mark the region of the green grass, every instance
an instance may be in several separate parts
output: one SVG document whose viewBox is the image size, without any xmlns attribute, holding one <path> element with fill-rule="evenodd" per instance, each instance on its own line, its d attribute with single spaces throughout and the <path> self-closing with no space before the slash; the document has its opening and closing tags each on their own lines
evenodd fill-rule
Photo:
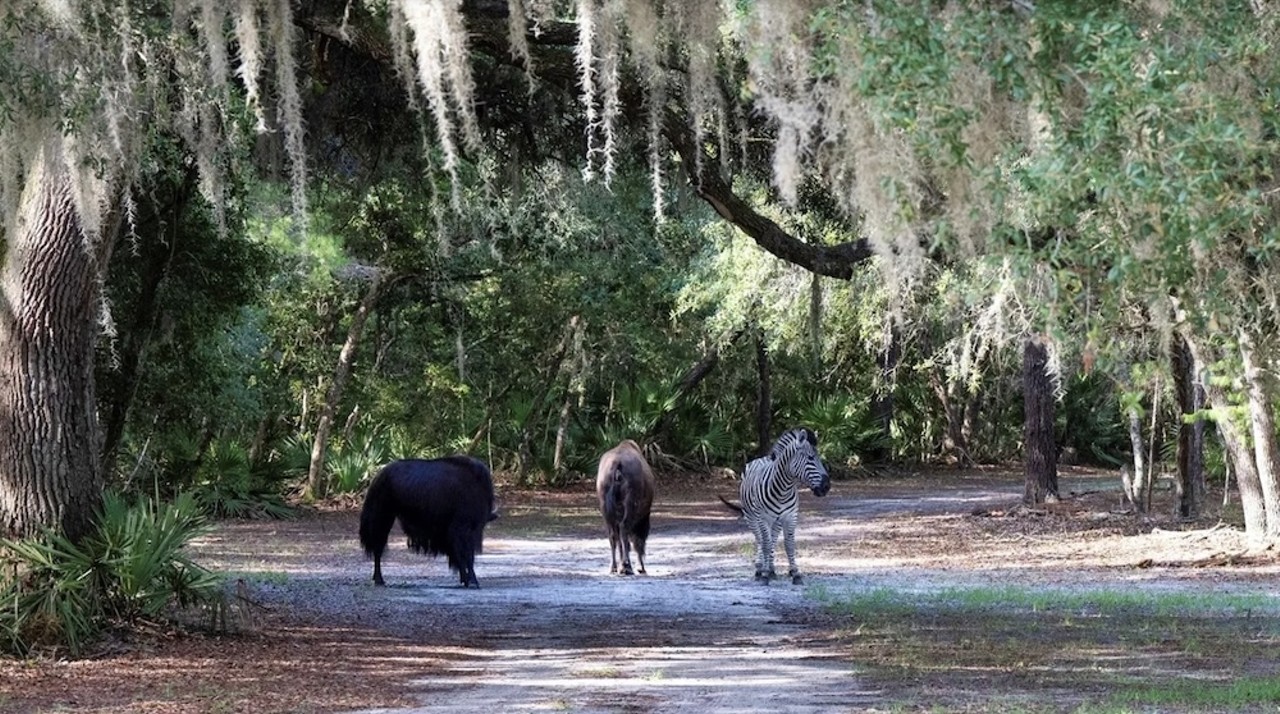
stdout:
<svg viewBox="0 0 1280 714">
<path fill-rule="evenodd" d="M 1274 711 L 1280 700 L 1280 599 L 1260 594 L 1149 592 L 1097 588 L 1049 589 L 1003 586 L 948 588 L 919 592 L 880 588 L 834 592 L 830 587 L 813 586 L 806 595 L 825 605 L 849 662 L 870 685 L 884 690 L 888 701 L 909 710 L 1064 712 L 1104 714 L 1165 709 L 1227 711 L 1262 707 Z"/>
<path fill-rule="evenodd" d="M 1144 705 L 1171 705 L 1210 708 L 1216 710 L 1235 710 L 1261 704 L 1280 704 L 1280 675 L 1259 677 L 1243 677 L 1229 681 L 1207 681 L 1187 680 L 1152 686 L 1138 687 L 1115 698 L 1117 703 L 1130 703 Z"/>
<path fill-rule="evenodd" d="M 809 595 L 834 611 L 853 614 L 863 611 L 906 613 L 920 611 L 980 611 L 1021 612 L 1085 616 L 1124 615 L 1174 616 L 1183 614 L 1212 615 L 1280 615 L 1280 599 L 1261 594 L 1233 594 L 1176 592 L 1156 593 L 1104 589 L 1087 590 L 1034 589 L 1019 587 L 996 587 L 946 588 L 930 592 L 906 592 L 886 588 L 836 594 L 823 587 L 809 589 Z"/>
</svg>

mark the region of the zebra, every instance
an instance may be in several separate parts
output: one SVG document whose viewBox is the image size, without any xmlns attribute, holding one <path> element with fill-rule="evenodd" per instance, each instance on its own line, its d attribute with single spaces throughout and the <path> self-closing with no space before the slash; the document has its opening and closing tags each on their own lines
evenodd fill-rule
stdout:
<svg viewBox="0 0 1280 714">
<path fill-rule="evenodd" d="M 817 435 L 809 428 L 795 428 L 781 434 L 768 454 L 747 463 L 740 487 L 741 507 L 720 496 L 722 502 L 745 516 L 754 534 L 756 546 L 755 579 L 765 585 L 778 576 L 774 568 L 774 554 L 779 530 L 784 532 L 784 544 L 789 563 L 789 574 L 794 585 L 804 583 L 795 559 L 795 536 L 800 485 L 808 486 L 817 497 L 825 496 L 830 488 L 829 475 L 817 452 Z"/>
</svg>

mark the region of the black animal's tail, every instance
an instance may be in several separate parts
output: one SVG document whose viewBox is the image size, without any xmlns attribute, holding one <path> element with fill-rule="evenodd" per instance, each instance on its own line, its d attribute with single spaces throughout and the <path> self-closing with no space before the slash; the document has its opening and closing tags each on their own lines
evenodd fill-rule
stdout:
<svg viewBox="0 0 1280 714">
<path fill-rule="evenodd" d="M 740 505 L 734 503 L 726 499 L 721 495 L 717 494 L 722 503 L 723 503 L 731 509 L 737 512 L 741 516 L 745 514 L 744 508 Z"/>
<path fill-rule="evenodd" d="M 397 515 L 389 476 L 384 468 L 373 480 L 367 492 L 361 514 L 359 533 L 360 542 L 366 554 L 371 557 L 380 555 L 385 550 L 389 534 Z"/>
</svg>

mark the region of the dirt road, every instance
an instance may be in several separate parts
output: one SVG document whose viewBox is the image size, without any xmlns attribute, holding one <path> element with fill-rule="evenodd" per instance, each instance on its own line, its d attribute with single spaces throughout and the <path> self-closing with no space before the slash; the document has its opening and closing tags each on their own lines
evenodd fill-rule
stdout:
<svg viewBox="0 0 1280 714">
<path fill-rule="evenodd" d="M 818 605 L 805 589 L 840 578 L 814 554 L 817 541 L 854 539 L 851 526 L 888 514 L 963 509 L 1016 497 L 1015 491 L 967 488 L 962 492 L 855 499 L 837 493 L 821 502 L 805 494 L 799 537 L 799 556 L 808 584 L 796 587 L 784 579 L 766 587 L 751 580 L 752 539 L 744 523 L 712 498 L 658 499 L 645 576 L 622 577 L 608 574 L 608 548 L 589 493 L 558 494 L 512 506 L 489 530 L 485 551 L 476 564 L 482 589 L 461 589 L 443 563 L 411 555 L 397 544 L 384 568 L 389 588 L 369 586 L 369 567 L 350 538 L 331 543 L 344 554 L 324 562 L 298 562 L 299 570 L 285 585 L 260 584 L 266 602 L 319 611 L 337 608 L 358 612 L 361 621 L 436 644 L 443 667 L 411 683 L 422 703 L 410 712 L 469 711 L 823 712 L 874 704 L 878 694 L 865 688 L 825 634 L 805 626 Z M 291 565 L 264 552 L 262 564 L 277 571 Z M 285 603 L 309 592 L 306 602 Z M 222 563 L 235 569 L 248 564 Z"/>
<path fill-rule="evenodd" d="M 764 587 L 751 580 L 752 539 L 744 524 L 714 499 L 714 492 L 733 493 L 733 484 L 706 484 L 692 491 L 658 498 L 645 576 L 610 576 L 608 547 L 590 492 L 525 493 L 503 504 L 503 516 L 491 526 L 476 567 L 482 589 L 462 589 L 442 561 L 411 555 L 397 539 L 384 568 L 388 588 L 369 584 L 371 567 L 355 543 L 355 513 L 349 511 L 299 523 L 227 525 L 201 544 L 202 562 L 245 574 L 263 604 L 296 611 L 326 628 L 346 620 L 415 643 L 416 662 L 398 661 L 416 705 L 396 712 L 476 711 L 497 712 L 817 712 L 865 710 L 894 701 L 860 678 L 828 628 L 815 624 L 820 608 L 814 592 L 891 588 L 899 592 L 998 582 L 1069 587 L 1110 583 L 1123 587 L 1198 588 L 1200 572 L 1110 567 L 1126 557 L 1122 540 L 1111 537 L 1100 546 L 1058 534 L 1038 545 L 1035 536 L 1002 537 L 989 543 L 947 535 L 939 542 L 932 532 L 950 532 L 975 509 L 1016 506 L 1022 485 L 1015 480 L 956 480 L 913 491 L 899 485 L 839 484 L 826 499 L 803 496 L 798 548 L 806 586 L 794 586 L 785 580 Z M 1271 582 L 1254 567 L 1238 584 L 1216 571 L 1213 587 L 1268 591 Z M 1198 558 L 1195 542 L 1170 542 L 1179 557 Z M 1066 479 L 1063 492 L 1094 487 Z M 1147 535 L 1139 553 L 1149 554 L 1158 541 Z"/>
</svg>

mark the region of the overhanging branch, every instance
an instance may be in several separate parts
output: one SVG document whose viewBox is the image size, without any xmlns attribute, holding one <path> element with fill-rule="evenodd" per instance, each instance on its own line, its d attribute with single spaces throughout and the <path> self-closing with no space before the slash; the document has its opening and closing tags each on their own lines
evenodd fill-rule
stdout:
<svg viewBox="0 0 1280 714">
<path fill-rule="evenodd" d="M 736 194 L 716 169 L 720 162 L 704 150 L 697 148 L 687 120 L 673 113 L 667 116 L 663 132 L 690 171 L 693 190 L 723 218 L 739 228 L 765 250 L 782 259 L 820 275 L 847 280 L 852 277 L 854 267 L 870 258 L 874 254 L 865 238 L 832 246 L 815 245 L 801 241 L 769 218 L 761 214 Z M 693 176 L 696 166 L 702 166 L 701 176 Z M 696 154 L 702 150 L 701 158 Z"/>
</svg>

